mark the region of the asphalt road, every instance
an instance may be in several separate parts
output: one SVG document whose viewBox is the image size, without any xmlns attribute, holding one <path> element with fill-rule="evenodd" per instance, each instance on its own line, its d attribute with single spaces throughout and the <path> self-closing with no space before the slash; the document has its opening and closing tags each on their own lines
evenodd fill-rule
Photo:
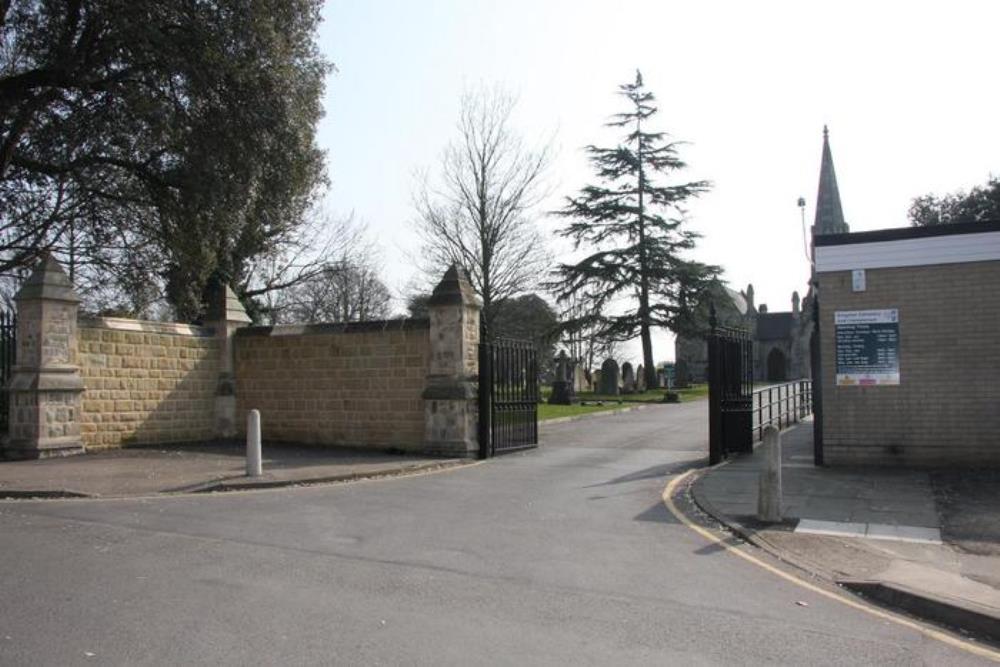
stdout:
<svg viewBox="0 0 1000 667">
<path fill-rule="evenodd" d="M 446 473 L 358 484 L 272 491 L 135 500 L 10 502 L 0 504 L 0 664 L 463 664 L 967 664 L 977 658 L 913 630 L 871 616 L 805 590 L 720 549 L 677 522 L 663 506 L 660 495 L 670 476 L 705 461 L 705 404 L 698 402 L 549 427 L 541 449 Z"/>
</svg>

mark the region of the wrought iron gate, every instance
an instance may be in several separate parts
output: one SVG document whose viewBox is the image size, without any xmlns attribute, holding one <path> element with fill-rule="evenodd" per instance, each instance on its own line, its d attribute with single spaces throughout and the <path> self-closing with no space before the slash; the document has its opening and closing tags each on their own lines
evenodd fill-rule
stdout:
<svg viewBox="0 0 1000 667">
<path fill-rule="evenodd" d="M 9 421 L 9 394 L 7 388 L 15 361 L 16 347 L 16 315 L 11 311 L 0 311 L 0 433 L 8 433 Z"/>
<path fill-rule="evenodd" d="M 711 331 L 708 337 L 709 421 L 709 456 L 711 464 L 718 463 L 731 453 L 752 452 L 753 448 L 752 416 L 753 398 L 753 352 L 752 343 L 747 332 L 742 330 L 717 326 L 715 311 L 713 306 L 710 318 Z"/>
<path fill-rule="evenodd" d="M 481 343 L 479 350 L 479 434 L 480 458 L 486 458 L 508 452 L 537 446 L 538 439 L 537 412 L 539 396 L 537 350 L 532 342 L 506 339 L 498 339 L 488 343 Z"/>
</svg>

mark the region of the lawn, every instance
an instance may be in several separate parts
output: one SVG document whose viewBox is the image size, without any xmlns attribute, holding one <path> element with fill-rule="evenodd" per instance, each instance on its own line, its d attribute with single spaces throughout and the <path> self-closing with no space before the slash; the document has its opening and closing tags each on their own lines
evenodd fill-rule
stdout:
<svg viewBox="0 0 1000 667">
<path fill-rule="evenodd" d="M 629 407 L 629 404 L 620 404 L 616 402 L 599 405 L 590 404 L 588 405 L 551 405 L 547 403 L 540 403 L 538 406 L 538 420 L 541 421 L 565 417 L 575 416 L 597 412 L 614 411 Z"/>
<path fill-rule="evenodd" d="M 638 403 L 661 403 L 665 390 L 661 389 L 637 394 L 630 394 L 618 396 L 607 396 L 586 392 L 577 393 L 577 400 L 588 404 L 558 405 L 553 405 L 543 402 L 538 405 L 538 417 L 540 421 L 599 412 L 613 411 L 630 407 Z M 681 401 L 696 400 L 707 396 L 707 385 L 696 385 L 689 388 L 673 390 L 681 396 Z M 548 387 L 542 387 L 543 401 L 547 399 L 552 390 Z M 595 405 L 596 401 L 602 401 L 603 405 Z"/>
</svg>

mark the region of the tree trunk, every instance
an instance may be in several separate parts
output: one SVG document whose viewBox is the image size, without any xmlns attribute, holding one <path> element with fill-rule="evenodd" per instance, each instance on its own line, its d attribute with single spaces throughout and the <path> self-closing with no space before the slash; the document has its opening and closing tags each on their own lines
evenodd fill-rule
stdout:
<svg viewBox="0 0 1000 667">
<path fill-rule="evenodd" d="M 646 248 L 644 217 L 644 178 L 642 148 L 641 121 L 637 118 L 636 124 L 637 134 L 638 180 L 638 230 L 640 257 L 640 282 L 639 311 L 645 382 L 646 389 L 657 389 L 657 384 L 653 358 L 651 335 L 649 301 L 649 283 Z"/>
</svg>

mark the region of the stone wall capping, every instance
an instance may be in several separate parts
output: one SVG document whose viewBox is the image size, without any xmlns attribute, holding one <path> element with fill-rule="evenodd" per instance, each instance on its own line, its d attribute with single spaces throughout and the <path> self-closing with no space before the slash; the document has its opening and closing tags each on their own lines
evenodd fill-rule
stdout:
<svg viewBox="0 0 1000 667">
<path fill-rule="evenodd" d="M 464 269 L 454 263 L 447 271 L 434 289 L 428 302 L 428 306 L 452 305 L 469 305 L 482 306 L 473 289 Z"/>
<path fill-rule="evenodd" d="M 120 331 L 129 331 L 200 337 L 211 337 L 215 335 L 215 328 L 211 326 L 203 326 L 179 323 L 90 315 L 82 314 L 78 319 L 80 327 L 105 329 Z"/>
<path fill-rule="evenodd" d="M 430 319 L 418 318 L 398 318 L 388 320 L 336 323 L 325 323 L 298 325 L 249 326 L 238 330 L 236 335 L 240 337 L 265 337 L 365 333 L 430 329 Z"/>
<path fill-rule="evenodd" d="M 78 304 L 81 300 L 75 291 L 69 278 L 59 263 L 50 253 L 46 252 L 29 277 L 25 281 L 15 297 L 15 301 L 21 301 L 43 299 L 53 301 L 59 301 Z"/>
</svg>

